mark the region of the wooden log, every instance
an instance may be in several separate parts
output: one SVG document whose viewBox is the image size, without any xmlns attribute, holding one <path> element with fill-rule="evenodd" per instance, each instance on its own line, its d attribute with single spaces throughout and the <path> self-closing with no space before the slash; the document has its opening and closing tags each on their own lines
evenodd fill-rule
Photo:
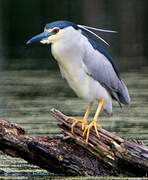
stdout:
<svg viewBox="0 0 148 180">
<path fill-rule="evenodd" d="M 97 176 L 143 176 L 147 177 L 148 169 L 148 147 L 145 146 L 136 142 L 128 141 L 116 136 L 102 128 L 98 128 L 99 133 L 100 137 L 97 137 L 94 129 L 92 128 L 90 132 L 89 141 L 88 145 L 86 144 L 85 139 L 82 135 L 81 124 L 77 124 L 74 129 L 74 134 L 71 133 L 71 126 L 74 120 L 64 121 L 67 117 L 59 111 L 55 109 L 52 109 L 51 112 L 54 117 L 61 123 L 58 124 L 62 131 L 62 136 L 51 137 L 47 136 L 31 136 L 25 135 L 25 130 L 18 125 L 4 120 L 0 120 L 0 150 L 9 155 L 13 157 L 19 157 L 26 160 L 29 163 L 36 165 L 48 171 L 53 173 L 67 175 L 71 175 L 75 176 L 77 175 L 82 176 L 86 175 Z"/>
</svg>

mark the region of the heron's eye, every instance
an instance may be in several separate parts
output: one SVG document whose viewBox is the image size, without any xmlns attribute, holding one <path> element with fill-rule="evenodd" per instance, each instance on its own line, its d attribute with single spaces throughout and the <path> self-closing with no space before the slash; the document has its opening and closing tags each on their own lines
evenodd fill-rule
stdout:
<svg viewBox="0 0 148 180">
<path fill-rule="evenodd" d="M 55 34 L 57 34 L 59 32 L 59 28 L 54 28 L 52 32 Z"/>
</svg>

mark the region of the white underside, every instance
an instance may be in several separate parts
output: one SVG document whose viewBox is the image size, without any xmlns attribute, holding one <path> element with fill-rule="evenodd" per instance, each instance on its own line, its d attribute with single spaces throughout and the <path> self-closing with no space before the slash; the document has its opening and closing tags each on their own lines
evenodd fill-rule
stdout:
<svg viewBox="0 0 148 180">
<path fill-rule="evenodd" d="M 104 87 L 97 81 L 87 74 L 86 68 L 84 64 L 82 59 L 83 55 L 80 53 L 83 53 L 85 48 L 81 49 L 82 46 L 76 46 L 76 43 L 71 41 L 66 41 L 68 42 L 63 42 L 53 43 L 52 46 L 52 53 L 56 60 L 58 61 L 59 65 L 62 75 L 67 81 L 70 86 L 75 92 L 78 96 L 88 101 L 88 102 L 92 102 L 101 98 L 104 98 L 104 103 L 103 107 L 107 112 L 108 114 L 112 114 L 112 99 L 110 95 Z M 66 44 L 65 46 L 63 45 Z"/>
</svg>

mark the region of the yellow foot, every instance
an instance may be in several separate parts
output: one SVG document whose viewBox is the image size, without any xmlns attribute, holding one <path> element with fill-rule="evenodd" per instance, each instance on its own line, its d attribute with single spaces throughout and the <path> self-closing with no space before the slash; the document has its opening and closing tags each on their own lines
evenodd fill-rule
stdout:
<svg viewBox="0 0 148 180">
<path fill-rule="evenodd" d="M 86 123 L 87 125 L 87 120 L 85 119 L 80 120 L 73 117 L 70 117 L 70 116 L 66 118 L 66 121 L 71 120 L 69 119 L 76 121 L 72 124 L 71 128 L 71 132 L 74 133 L 74 126 L 79 123 L 83 124 L 82 125 L 82 130 L 84 130 L 84 127 Z"/>
<path fill-rule="evenodd" d="M 97 124 L 95 119 L 93 119 L 93 120 L 85 129 L 82 136 L 85 136 L 85 133 L 86 135 L 86 144 L 88 144 L 89 135 L 91 127 L 94 126 L 97 136 L 99 137 L 99 132 L 98 134 L 97 125 L 100 129 L 101 128 L 101 124 Z M 88 133 L 86 133 L 86 132 L 87 132 Z"/>
</svg>

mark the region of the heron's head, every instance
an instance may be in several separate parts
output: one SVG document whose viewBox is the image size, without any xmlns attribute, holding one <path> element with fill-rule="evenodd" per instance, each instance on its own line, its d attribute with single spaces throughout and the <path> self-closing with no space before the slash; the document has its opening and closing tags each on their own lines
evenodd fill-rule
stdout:
<svg viewBox="0 0 148 180">
<path fill-rule="evenodd" d="M 56 21 L 45 25 L 44 32 L 41 33 L 33 37 L 29 40 L 28 40 L 26 44 L 31 44 L 31 43 L 39 41 L 40 42 L 44 44 L 47 44 L 52 43 L 62 38 L 70 31 L 67 30 L 69 26 L 70 27 L 74 29 L 72 30 L 77 30 L 80 28 L 77 25 L 71 22 L 67 21 Z"/>
<path fill-rule="evenodd" d="M 117 33 L 116 31 L 106 30 L 90 27 L 89 26 L 79 25 L 73 23 L 69 21 L 55 21 L 45 25 L 44 32 L 41 33 L 35 36 L 29 40 L 28 40 L 26 44 L 30 44 L 38 41 L 44 44 L 54 43 L 56 41 L 63 39 L 67 37 L 67 33 L 72 39 L 74 35 L 75 34 L 71 32 L 74 32 L 79 31 L 94 45 L 94 42 L 86 32 L 88 32 L 95 36 L 105 43 L 105 44 L 110 45 L 98 35 L 91 31 L 97 31 L 113 33 Z"/>
</svg>

